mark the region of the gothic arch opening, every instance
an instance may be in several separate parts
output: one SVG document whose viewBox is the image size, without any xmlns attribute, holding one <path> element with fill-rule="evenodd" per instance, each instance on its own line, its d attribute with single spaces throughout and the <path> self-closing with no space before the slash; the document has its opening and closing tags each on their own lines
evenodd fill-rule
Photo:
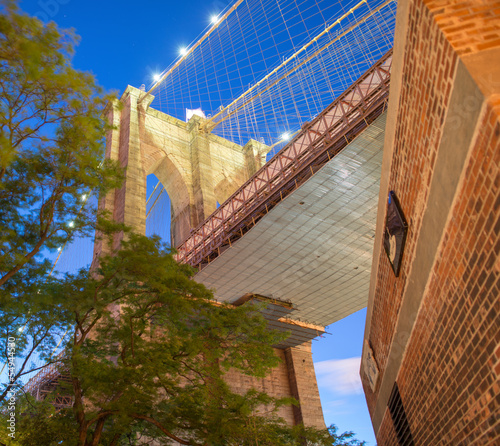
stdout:
<svg viewBox="0 0 500 446">
<path fill-rule="evenodd" d="M 146 214 L 146 235 L 151 236 L 155 235 L 159 236 L 161 240 L 171 246 L 172 245 L 170 229 L 171 227 L 171 201 L 167 191 L 162 184 L 154 174 L 147 175 L 147 191 Z"/>
<path fill-rule="evenodd" d="M 148 174 L 148 197 L 159 180 L 160 184 L 148 203 L 147 212 L 146 230 L 148 234 L 152 231 L 151 234 L 156 233 L 175 247 L 189 234 L 191 228 L 190 217 L 191 208 L 190 204 L 191 202 L 189 190 L 186 183 L 188 172 L 181 172 L 167 154 L 154 163 L 146 172 Z M 155 202 L 154 209 L 150 211 Z M 158 210 L 155 209 L 159 206 Z"/>
</svg>

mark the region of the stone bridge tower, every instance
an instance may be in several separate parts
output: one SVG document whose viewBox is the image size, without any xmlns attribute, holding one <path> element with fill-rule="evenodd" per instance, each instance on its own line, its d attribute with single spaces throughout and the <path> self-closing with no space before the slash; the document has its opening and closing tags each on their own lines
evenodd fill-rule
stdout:
<svg viewBox="0 0 500 446">
<path fill-rule="evenodd" d="M 109 133 L 107 144 L 107 157 L 117 160 L 126 168 L 126 180 L 122 189 L 106 199 L 106 208 L 114 213 L 115 220 L 126 223 L 141 232 L 145 231 L 146 176 L 154 173 L 169 195 L 172 207 L 172 242 L 175 247 L 188 236 L 191 229 L 197 226 L 216 209 L 216 204 L 224 201 L 265 163 L 265 157 L 270 148 L 252 139 L 243 147 L 218 136 L 200 130 L 201 117 L 195 115 L 186 123 L 149 107 L 154 97 L 129 85 L 119 101 L 109 104 L 107 111 L 109 120 L 116 128 Z"/>
<path fill-rule="evenodd" d="M 146 227 L 146 179 L 149 174 L 155 174 L 166 190 L 171 201 L 172 212 L 171 231 L 172 245 L 177 246 L 189 236 L 191 230 L 204 221 L 217 208 L 217 202 L 222 203 L 265 163 L 265 158 L 270 147 L 251 139 L 244 147 L 199 129 L 203 119 L 195 115 L 186 123 L 149 107 L 154 97 L 128 85 L 121 99 L 109 104 L 106 111 L 109 121 L 114 127 L 107 136 L 106 157 L 118 161 L 125 170 L 125 180 L 121 189 L 112 191 L 100 199 L 99 206 L 110 212 L 115 221 L 125 224 L 144 234 Z M 282 407 L 279 414 L 290 424 L 303 423 L 308 426 L 325 427 L 311 354 L 311 341 L 296 345 L 284 345 L 274 349 L 282 362 L 268 377 L 261 379 L 246 376 L 230 371 L 227 375 L 228 384 L 236 391 L 244 391 L 252 387 L 277 397 L 293 397 L 300 402 L 300 407 Z M 97 240 L 94 249 L 94 261 L 98 259 L 105 247 Z M 235 296 L 234 300 L 244 301 L 246 296 Z M 119 244 L 121 237 L 115 237 L 115 249 Z"/>
</svg>

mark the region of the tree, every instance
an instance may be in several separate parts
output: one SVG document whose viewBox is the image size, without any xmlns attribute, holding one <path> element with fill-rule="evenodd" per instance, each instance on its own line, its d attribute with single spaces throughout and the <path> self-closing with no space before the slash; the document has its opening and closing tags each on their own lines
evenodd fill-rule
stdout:
<svg viewBox="0 0 500 446">
<path fill-rule="evenodd" d="M 44 25 L 37 19 L 20 13 L 14 2 L 2 0 L 0 19 L 0 283 L 3 296 L 15 294 L 34 277 L 38 277 L 40 268 L 47 268 L 47 264 L 38 258 L 42 248 L 55 249 L 74 237 L 91 230 L 95 221 L 95 209 L 81 206 L 90 192 L 100 194 L 120 185 L 122 174 L 117 165 L 110 161 L 104 161 L 104 138 L 108 127 L 100 116 L 108 99 L 96 84 L 92 75 L 71 68 L 71 57 L 77 39 L 72 31 L 59 30 L 54 23 Z"/>
<path fill-rule="evenodd" d="M 13 384 L 24 374 L 29 372 L 32 360 L 37 354 L 49 351 L 66 323 L 55 311 L 52 302 L 25 298 L 37 294 L 46 278 L 50 265 L 44 258 L 44 250 L 54 250 L 75 237 L 93 232 L 97 212 L 86 199 L 90 193 L 101 194 L 120 185 L 123 174 L 115 163 L 104 160 L 104 138 L 108 127 L 101 118 L 101 112 L 109 99 L 96 84 L 92 75 L 71 68 L 70 61 L 77 38 L 72 31 L 60 31 L 53 22 L 45 26 L 38 20 L 21 13 L 14 2 L 2 0 L 0 4 L 0 309 L 0 350 L 6 363 L 8 338 L 15 333 L 17 351 L 24 351 L 24 358 L 14 377 L 14 381 L 0 389 L 0 402 L 4 399 Z"/>
<path fill-rule="evenodd" d="M 333 445 L 340 446 L 365 446 L 367 442 L 358 440 L 353 438 L 355 434 L 351 431 L 343 433 L 339 435 L 337 433 L 338 428 L 334 425 L 331 425 L 328 430 L 333 442 Z"/>
<path fill-rule="evenodd" d="M 271 346 L 286 336 L 268 329 L 259 308 L 251 305 L 238 307 L 215 302 L 211 291 L 190 279 L 193 272 L 189 266 L 178 264 L 170 251 L 156 239 L 128 233 L 119 251 L 101 258 L 99 269 L 91 274 L 87 270 L 59 279 L 53 279 L 41 292 L 45 299 L 55 302 L 59 299 L 58 309 L 72 313 L 74 324 L 59 370 L 69 377 L 69 385 L 57 390 L 74 396 L 73 408 L 56 412 L 46 401 L 34 402 L 28 395 L 22 398 L 27 415 L 19 423 L 17 440 L 20 445 L 32 444 L 34 437 L 38 445 L 66 444 L 79 446 L 128 444 L 129 439 L 152 438 L 164 445 L 173 440 L 186 445 L 301 445 L 308 440 L 309 444 L 332 445 L 328 432 L 300 426 L 291 429 L 276 413 L 282 404 L 292 404 L 292 399 L 277 399 L 251 388 L 244 394 L 234 393 L 224 378 L 228 370 L 234 369 L 251 376 L 263 377 L 279 362 Z"/>
<path fill-rule="evenodd" d="M 170 250 L 156 240 L 128 232 L 120 250 L 102 258 L 98 270 L 91 273 L 87 270 L 48 282 L 41 290 L 42 299 L 56 303 L 59 313 L 71 313 L 74 324 L 62 358 L 59 362 L 60 372 L 69 378 L 67 386 L 62 385 L 56 392 L 74 395 L 74 407 L 57 411 L 51 404 L 51 395 L 44 401 L 34 401 L 29 394 L 20 397 L 18 410 L 25 413 L 17 427 L 16 445 L 52 445 L 59 444 L 85 446 L 96 445 L 148 444 L 146 439 L 155 439 L 158 444 L 168 444 L 172 440 L 188 445 L 340 445 L 352 445 L 358 443 L 343 441 L 353 436 L 349 433 L 343 435 L 301 426 L 290 427 L 276 414 L 280 405 L 293 403 L 292 399 L 277 399 L 250 388 L 244 395 L 233 392 L 224 377 L 228 370 L 235 369 L 250 376 L 264 377 L 279 362 L 271 346 L 287 336 L 268 330 L 259 308 L 251 305 L 236 307 L 214 301 L 212 293 L 203 286 L 190 279 L 193 272 L 189 266 L 177 264 Z"/>
<path fill-rule="evenodd" d="M 54 362 L 53 354 L 66 330 L 71 326 L 71 316 L 64 308 L 42 291 L 46 285 L 47 279 L 43 279 L 31 295 L 23 295 L 3 306 L 0 316 L 0 342 L 4 364 L 8 364 L 9 350 L 9 344 L 13 344 L 15 357 L 19 358 L 15 368 L 5 375 L 5 382 L 0 388 L 0 403 L 5 400 L 21 380 L 27 375 L 48 366 Z M 27 297 L 36 295 L 36 299 Z M 33 362 L 36 357 L 38 365 Z"/>
</svg>

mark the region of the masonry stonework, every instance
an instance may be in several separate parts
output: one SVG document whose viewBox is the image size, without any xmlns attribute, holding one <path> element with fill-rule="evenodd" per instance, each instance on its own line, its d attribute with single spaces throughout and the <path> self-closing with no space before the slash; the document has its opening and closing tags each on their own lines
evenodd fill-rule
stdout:
<svg viewBox="0 0 500 446">
<path fill-rule="evenodd" d="M 193 116 L 187 123 L 150 108 L 153 97 L 129 85 L 120 100 L 109 104 L 107 111 L 109 121 L 113 126 L 107 137 L 106 157 L 119 161 L 125 172 L 125 181 L 121 189 L 113 191 L 100 198 L 99 207 L 108 211 L 116 221 L 128 225 L 140 233 L 145 233 L 146 221 L 146 179 L 149 174 L 155 174 L 169 195 L 172 208 L 172 245 L 177 246 L 189 235 L 191 230 L 205 220 L 216 208 L 217 202 L 222 203 L 265 163 L 266 155 L 270 148 L 261 143 L 251 140 L 243 147 L 200 129 L 203 117 Z M 311 342 L 275 351 L 282 363 L 266 378 L 260 379 L 243 375 L 233 370 L 227 373 L 228 384 L 236 391 L 243 392 L 253 387 L 275 397 L 295 397 L 301 405 L 297 407 L 281 407 L 279 414 L 291 425 L 300 423 L 321 428 L 325 427 L 312 359 Z M 97 240 L 94 249 L 94 262 L 98 261 L 99 256 L 111 247 L 105 246 Z M 116 249 L 119 245 L 122 235 L 117 235 L 112 248 Z"/>
<path fill-rule="evenodd" d="M 319 428 L 325 428 L 325 426 L 311 353 L 311 341 L 297 347 L 282 349 L 274 349 L 281 361 L 280 365 L 272 371 L 270 375 L 263 379 L 243 375 L 231 370 L 227 375 L 227 380 L 232 389 L 237 392 L 245 391 L 253 387 L 257 390 L 265 392 L 276 397 L 292 397 L 300 402 L 300 406 L 282 406 L 277 414 L 291 425 L 302 424 Z"/>
<path fill-rule="evenodd" d="M 320 428 L 324 427 L 323 413 L 322 412 L 319 393 L 317 388 L 316 379 L 311 353 L 311 340 L 309 342 L 293 348 L 289 348 L 285 350 L 285 356 L 292 396 L 297 400 L 301 402 L 301 405 L 293 407 L 294 420 L 295 424 L 303 424 L 307 426 L 314 426 Z"/>
<path fill-rule="evenodd" d="M 380 446 L 401 444 L 387 406 L 395 381 L 398 386 L 414 445 L 491 445 L 500 443 L 500 299 L 500 9 L 499 1 L 487 0 L 426 1 L 411 0 L 398 3 L 398 8 L 388 121 L 386 132 L 375 245 L 365 338 L 371 349 L 380 374 L 374 390 L 370 387 L 364 363 L 360 371 L 377 441 Z M 387 194 L 395 190 L 409 226 L 400 275 L 395 277 L 382 246 Z"/>
</svg>

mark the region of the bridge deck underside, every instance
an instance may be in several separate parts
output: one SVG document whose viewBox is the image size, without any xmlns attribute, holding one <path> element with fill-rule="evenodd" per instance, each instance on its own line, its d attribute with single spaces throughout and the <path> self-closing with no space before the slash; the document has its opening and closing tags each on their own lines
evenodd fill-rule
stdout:
<svg viewBox="0 0 500 446">
<path fill-rule="evenodd" d="M 311 178 L 263 217 L 251 230 L 196 275 L 196 280 L 215 290 L 217 299 L 224 301 L 234 302 L 247 292 L 285 300 L 290 300 L 296 309 L 291 316 L 292 319 L 326 326 L 366 306 L 367 302 L 380 178 L 386 113 L 384 113 Z"/>
</svg>

